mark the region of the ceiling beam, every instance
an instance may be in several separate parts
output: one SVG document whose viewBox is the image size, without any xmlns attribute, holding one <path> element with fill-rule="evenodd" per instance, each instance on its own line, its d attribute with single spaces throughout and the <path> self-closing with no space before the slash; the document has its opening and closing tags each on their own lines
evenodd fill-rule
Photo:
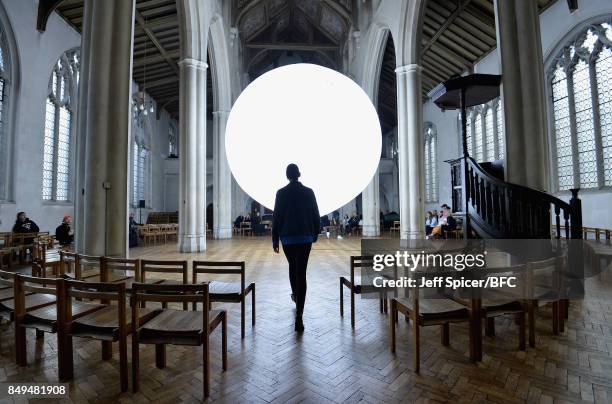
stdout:
<svg viewBox="0 0 612 404">
<path fill-rule="evenodd" d="M 279 50 L 307 51 L 322 51 L 329 50 L 336 51 L 339 47 L 338 45 L 328 44 L 322 44 L 292 43 L 261 43 L 252 42 L 244 44 L 247 48 L 256 49 Z"/>
<path fill-rule="evenodd" d="M 458 4 L 456 8 L 451 15 L 447 18 L 445 22 L 437 31 L 423 48 L 422 50 L 422 54 L 426 52 L 439 38 L 455 21 L 460 15 L 471 1 L 472 0 L 458 0 Z"/>
<path fill-rule="evenodd" d="M 179 76 L 179 70 L 173 58 L 166 51 L 157 38 L 155 34 L 147 25 L 143 16 L 140 12 L 136 10 L 135 14 L 136 20 L 139 25 L 144 31 L 151 41 L 155 46 L 173 70 L 177 77 Z"/>
<path fill-rule="evenodd" d="M 146 83 L 146 88 L 147 90 L 152 88 L 164 86 L 170 84 L 178 83 L 178 79 L 175 77 L 165 77 L 167 78 L 163 78 L 156 80 L 144 83 L 142 84 L 145 85 Z"/>
<path fill-rule="evenodd" d="M 48 19 L 52 13 L 64 0 L 39 0 L 38 9 L 37 21 L 36 28 L 40 33 L 45 32 Z"/>
</svg>

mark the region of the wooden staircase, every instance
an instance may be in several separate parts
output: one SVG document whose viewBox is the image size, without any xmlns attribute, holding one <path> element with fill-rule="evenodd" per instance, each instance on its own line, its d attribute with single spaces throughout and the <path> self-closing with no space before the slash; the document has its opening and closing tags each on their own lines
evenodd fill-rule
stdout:
<svg viewBox="0 0 612 404">
<path fill-rule="evenodd" d="M 578 189 L 571 190 L 572 197 L 569 203 L 547 193 L 507 182 L 489 173 L 471 157 L 464 157 L 450 162 L 451 166 L 451 179 L 453 188 L 452 203 L 453 211 L 463 213 L 463 233 L 466 238 L 525 239 L 564 238 L 582 238 L 582 225 L 581 202 L 578 196 Z M 555 225 L 554 235 L 551 225 Z"/>
</svg>

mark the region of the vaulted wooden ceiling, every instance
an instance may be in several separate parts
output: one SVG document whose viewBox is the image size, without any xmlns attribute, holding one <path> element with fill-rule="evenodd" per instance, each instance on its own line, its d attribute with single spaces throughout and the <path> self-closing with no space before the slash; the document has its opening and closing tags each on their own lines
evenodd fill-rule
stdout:
<svg viewBox="0 0 612 404">
<path fill-rule="evenodd" d="M 354 7 L 357 0 L 232 0 L 232 25 L 237 26 L 244 46 L 244 64 L 255 74 L 273 63 L 284 53 L 299 53 L 305 61 L 332 66 L 342 61 L 342 44 L 356 16 Z M 422 41 L 423 75 L 423 91 L 425 95 L 437 84 L 469 69 L 496 47 L 496 32 L 493 0 L 429 0 L 425 12 Z M 134 51 L 134 80 L 150 94 L 159 104 L 174 116 L 178 116 L 178 61 L 180 48 L 176 0 L 137 0 Z M 396 119 L 395 84 L 394 55 L 386 55 L 382 68 L 379 92 L 379 109 L 385 109 L 383 126 L 395 125 Z M 63 0 L 57 9 L 58 13 L 80 32 L 83 15 L 83 0 Z M 557 0 L 535 0 L 542 11 Z M 208 97 L 212 96 L 211 80 L 209 79 Z M 393 52 L 393 47 L 388 45 L 385 53 Z"/>
<path fill-rule="evenodd" d="M 177 64 L 180 56 L 180 46 L 176 0 L 137 0 L 135 18 L 133 75 L 133 79 L 157 101 L 159 107 L 166 109 L 172 116 L 178 117 L 179 104 L 178 100 L 179 82 L 179 69 Z M 57 7 L 57 12 L 71 25 L 79 32 L 81 32 L 83 16 L 83 0 L 65 0 Z"/>
</svg>

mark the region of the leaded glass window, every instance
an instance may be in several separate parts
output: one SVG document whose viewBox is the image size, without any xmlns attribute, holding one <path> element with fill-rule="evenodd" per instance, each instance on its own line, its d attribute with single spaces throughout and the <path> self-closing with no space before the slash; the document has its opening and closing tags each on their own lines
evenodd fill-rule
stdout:
<svg viewBox="0 0 612 404">
<path fill-rule="evenodd" d="M 10 145 L 7 128 L 7 118 L 8 104 L 10 96 L 9 91 L 11 80 L 10 61 L 6 33 L 0 25 L 0 201 L 9 199 L 9 192 L 8 188 L 9 178 L 9 157 L 8 152 Z"/>
<path fill-rule="evenodd" d="M 79 50 L 72 50 L 63 54 L 54 67 L 49 84 L 49 93 L 46 103 L 46 109 L 44 135 L 42 193 L 43 200 L 60 201 L 70 201 L 71 177 L 70 173 L 71 161 L 71 135 L 73 124 L 73 112 L 78 86 Z"/>
<path fill-rule="evenodd" d="M 426 202 L 438 202 L 437 159 L 437 134 L 434 125 L 429 122 L 425 123 L 424 146 L 425 179 L 425 186 Z"/>
<path fill-rule="evenodd" d="M 149 152 L 145 147 L 135 141 L 133 144 L 132 157 L 132 173 L 133 177 L 132 192 L 132 205 L 137 208 L 140 200 L 145 200 L 146 180 L 148 157 Z"/>
<path fill-rule="evenodd" d="M 466 138 L 468 149 L 468 154 L 478 162 L 500 160 L 505 158 L 505 140 L 503 122 L 503 110 L 501 102 L 498 98 L 488 103 L 469 109 L 467 116 L 466 128 L 467 134 Z M 461 139 L 461 129 L 459 135 Z"/>
<path fill-rule="evenodd" d="M 552 99 L 552 126 L 554 146 L 557 184 L 558 190 L 567 190 L 573 188 L 596 188 L 612 185 L 612 83 L 612 28 L 609 23 L 590 25 L 568 44 L 553 61 L 549 76 Z"/>
</svg>

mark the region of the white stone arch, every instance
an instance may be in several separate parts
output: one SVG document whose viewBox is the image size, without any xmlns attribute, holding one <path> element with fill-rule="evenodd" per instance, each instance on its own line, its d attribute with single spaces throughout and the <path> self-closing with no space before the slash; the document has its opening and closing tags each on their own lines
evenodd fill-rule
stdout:
<svg viewBox="0 0 612 404">
<path fill-rule="evenodd" d="M 210 56 L 209 67 L 211 70 L 211 74 L 213 90 L 213 107 L 215 111 L 229 111 L 232 105 L 232 101 L 229 50 L 225 28 L 222 16 L 216 13 L 211 20 L 208 35 L 208 55 Z"/>
<path fill-rule="evenodd" d="M 421 39 L 422 35 L 423 19 L 426 7 L 427 0 L 403 0 L 401 6 L 400 17 L 400 21 L 398 29 L 396 48 L 396 62 L 398 67 L 414 64 L 421 65 L 421 52 L 422 44 Z"/>
<path fill-rule="evenodd" d="M 365 63 L 361 79 L 361 86 L 371 99 L 373 104 L 377 107 L 377 100 L 380 75 L 386 45 L 389 35 L 392 35 L 390 27 L 378 22 L 374 22 L 370 28 L 369 33 L 366 50 L 364 57 Z"/>
<path fill-rule="evenodd" d="M 19 133 L 16 119 L 19 106 L 18 100 L 20 95 L 21 81 L 20 56 L 18 48 L 10 19 L 3 5 L 0 2 L 0 35 L 3 35 L 4 48 L 5 76 L 5 103 L 3 106 L 3 129 L 6 136 L 5 155 L 0 157 L 4 161 L 0 161 L 3 166 L 0 166 L 0 175 L 4 176 L 5 186 L 4 199 L 0 195 L 0 200 L 5 200 L 10 201 L 14 199 L 14 170 L 16 150 L 15 149 L 15 134 Z"/>
</svg>

